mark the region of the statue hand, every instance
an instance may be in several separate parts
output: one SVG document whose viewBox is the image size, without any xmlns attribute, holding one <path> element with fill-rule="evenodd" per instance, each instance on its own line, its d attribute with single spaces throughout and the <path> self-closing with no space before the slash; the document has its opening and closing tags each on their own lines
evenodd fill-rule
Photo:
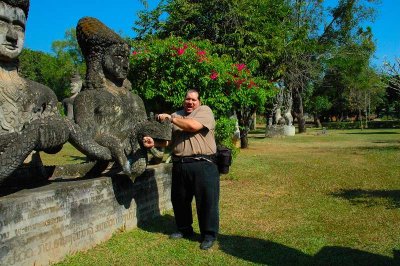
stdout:
<svg viewBox="0 0 400 266">
<path fill-rule="evenodd" d="M 154 139 L 149 136 L 144 136 L 142 140 L 143 142 L 144 147 L 147 148 L 153 148 L 155 145 Z"/>
<path fill-rule="evenodd" d="M 165 120 L 170 120 L 170 121 L 172 120 L 171 115 L 164 113 L 162 114 L 158 114 L 157 116 L 157 120 L 163 122 Z"/>
</svg>

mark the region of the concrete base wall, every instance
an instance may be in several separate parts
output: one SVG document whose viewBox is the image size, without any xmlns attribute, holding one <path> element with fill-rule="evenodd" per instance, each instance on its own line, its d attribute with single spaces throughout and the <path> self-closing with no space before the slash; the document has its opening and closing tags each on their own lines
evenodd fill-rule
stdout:
<svg viewBox="0 0 400 266">
<path fill-rule="evenodd" d="M 143 175 L 139 177 L 133 182 L 126 176 L 120 175 L 83 180 L 61 180 L 42 187 L 17 192 L 0 198 L 0 265 L 46 265 L 62 260 L 65 256 L 74 252 L 88 249 L 108 239 L 118 230 L 135 228 L 140 223 L 148 219 L 158 216 L 164 211 L 172 208 L 170 200 L 171 174 L 171 164 L 162 164 L 149 167 Z"/>
</svg>

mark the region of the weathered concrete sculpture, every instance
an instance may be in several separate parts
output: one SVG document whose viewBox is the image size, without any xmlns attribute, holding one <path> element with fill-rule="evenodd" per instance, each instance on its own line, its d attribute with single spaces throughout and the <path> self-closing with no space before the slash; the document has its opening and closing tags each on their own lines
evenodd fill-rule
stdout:
<svg viewBox="0 0 400 266">
<path fill-rule="evenodd" d="M 142 144 L 142 135 L 149 135 L 157 139 L 170 139 L 171 130 L 169 124 L 164 124 L 154 121 L 148 121 L 144 104 L 139 96 L 131 92 L 131 84 L 126 78 L 128 73 L 130 46 L 117 34 L 95 18 L 86 17 L 79 20 L 77 27 L 77 39 L 85 59 L 87 67 L 86 77 L 84 81 L 82 90 L 74 100 L 74 121 L 99 144 L 110 149 L 114 160 L 121 166 L 125 174 L 129 175 L 132 179 L 141 174 L 145 170 L 147 163 L 147 151 Z"/>
<path fill-rule="evenodd" d="M 55 153 L 59 151 L 64 143 L 69 140 L 75 147 L 89 156 L 106 160 L 111 159 L 111 152 L 106 148 L 99 145 L 90 138 L 83 134 L 79 127 L 66 118 L 61 117 L 57 109 L 57 99 L 53 91 L 44 85 L 20 77 L 17 70 L 18 66 L 17 58 L 22 50 L 25 34 L 25 27 L 29 6 L 29 0 L 0 0 L 0 7 L 0 183 L 14 172 L 23 162 L 27 155 L 34 150 Z"/>
<path fill-rule="evenodd" d="M 270 137 L 279 136 L 291 136 L 295 135 L 295 128 L 293 125 L 293 117 L 291 113 L 292 109 L 293 101 L 291 91 L 283 87 L 276 97 L 276 103 L 273 110 L 274 114 L 274 122 L 272 125 L 272 120 L 267 126 L 266 131 L 266 135 Z"/>
<path fill-rule="evenodd" d="M 62 102 L 64 108 L 64 112 L 69 119 L 73 120 L 74 117 L 73 112 L 73 103 L 75 98 L 81 90 L 82 86 L 82 79 L 78 72 L 76 72 L 71 78 L 70 82 L 71 96 L 67 98 L 65 98 Z"/>
</svg>

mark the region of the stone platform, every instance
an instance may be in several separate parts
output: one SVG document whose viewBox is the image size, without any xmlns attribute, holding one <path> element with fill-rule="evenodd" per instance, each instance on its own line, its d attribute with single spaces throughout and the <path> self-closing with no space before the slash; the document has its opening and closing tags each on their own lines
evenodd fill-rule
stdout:
<svg viewBox="0 0 400 266">
<path fill-rule="evenodd" d="M 47 265 L 62 260 L 66 255 L 79 251 L 88 249 L 108 239 L 119 230 L 132 229 L 145 220 L 158 216 L 164 211 L 172 208 L 170 201 L 171 169 L 171 164 L 162 164 L 155 166 L 150 166 L 145 173 L 132 182 L 129 178 L 123 175 L 117 175 L 110 177 L 105 176 L 91 179 L 59 180 L 41 187 L 26 189 L 4 196 L 0 198 L 0 265 Z"/>
</svg>

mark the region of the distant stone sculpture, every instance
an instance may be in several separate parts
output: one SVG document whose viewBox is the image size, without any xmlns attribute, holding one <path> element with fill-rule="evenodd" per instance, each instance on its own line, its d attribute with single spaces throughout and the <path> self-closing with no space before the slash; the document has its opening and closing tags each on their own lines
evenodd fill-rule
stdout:
<svg viewBox="0 0 400 266">
<path fill-rule="evenodd" d="M 99 145 L 87 136 L 73 123 L 67 119 L 61 117 L 57 109 L 57 99 L 53 91 L 42 84 L 20 77 L 18 73 L 18 57 L 22 50 L 25 34 L 25 26 L 29 8 L 29 0 L 0 0 L 0 7 L 0 183 L 22 165 L 24 160 L 33 150 L 54 153 L 58 152 L 64 143 L 69 140 L 78 149 L 95 158 L 111 159 L 111 154 L 108 149 Z"/>
<path fill-rule="evenodd" d="M 75 98 L 81 90 L 82 86 L 82 79 L 78 72 L 75 72 L 73 76 L 71 78 L 70 84 L 71 96 L 67 98 L 65 98 L 62 102 L 64 109 L 64 111 L 67 117 L 72 120 L 74 119 L 73 110 L 73 103 Z"/>
<path fill-rule="evenodd" d="M 162 123 L 148 120 L 144 103 L 139 96 L 131 92 L 131 84 L 127 79 L 130 50 L 130 46 L 118 35 L 97 19 L 89 17 L 85 17 L 79 20 L 76 30 L 78 41 L 87 65 L 86 77 L 83 83 L 82 91 L 76 97 L 74 103 L 74 121 L 99 144 L 107 148 L 111 151 L 113 159 L 122 167 L 123 171 L 133 179 L 145 170 L 147 163 L 147 149 L 143 148 L 142 139 L 143 135 L 149 135 L 157 139 L 169 140 L 171 132 L 169 123 Z M 154 150 L 154 154 L 161 156 L 158 151 Z"/>
<path fill-rule="evenodd" d="M 273 110 L 274 114 L 274 119 L 268 123 L 266 130 L 266 135 L 270 137 L 279 136 L 291 136 L 295 135 L 295 128 L 293 125 L 293 117 L 291 113 L 293 104 L 293 100 L 292 95 L 290 90 L 283 88 L 278 94 L 276 98 L 276 103 Z"/>
</svg>

